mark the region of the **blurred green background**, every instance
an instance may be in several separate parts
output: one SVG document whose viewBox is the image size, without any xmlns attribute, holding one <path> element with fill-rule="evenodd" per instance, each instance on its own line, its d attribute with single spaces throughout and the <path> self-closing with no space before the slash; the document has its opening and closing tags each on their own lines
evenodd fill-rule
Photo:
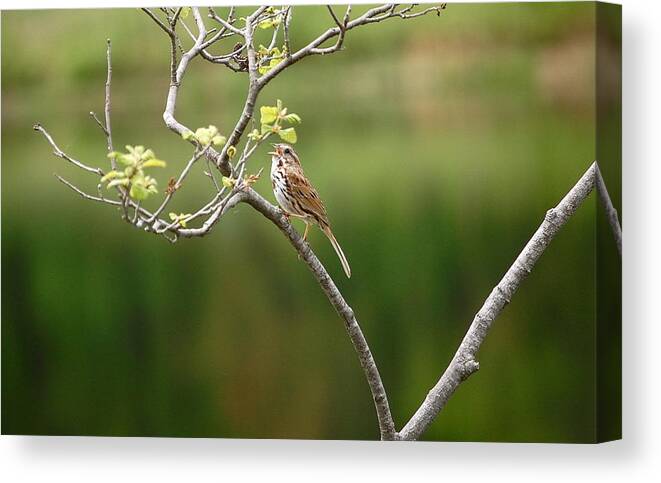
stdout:
<svg viewBox="0 0 661 483">
<path fill-rule="evenodd" d="M 172 244 L 122 223 L 115 209 L 84 201 L 55 180 L 54 171 L 94 193 L 97 180 L 52 156 L 50 147 L 30 126 L 40 121 L 67 153 L 90 164 L 107 167 L 104 137 L 87 112 L 103 112 L 106 37 L 113 40 L 113 133 L 116 147 L 144 143 L 170 164 L 156 175 L 162 187 L 190 156 L 190 147 L 164 127 L 161 116 L 168 85 L 168 38 L 137 9 L 2 12 L 2 432 L 30 434 L 376 439 L 378 432 L 370 394 L 344 326 L 305 267 L 279 232 L 248 206 L 237 207 L 206 237 Z M 328 241 L 315 229 L 310 241 L 356 312 L 381 371 L 398 428 L 408 420 L 443 371 L 479 307 L 553 205 L 566 193 L 595 157 L 594 3 L 554 4 L 450 4 L 444 13 L 406 21 L 396 19 L 350 32 L 343 53 L 307 59 L 287 70 L 264 90 L 257 105 L 272 105 L 277 97 L 303 118 L 297 148 L 307 172 L 325 201 L 338 238 L 352 265 L 353 277 L 347 281 Z M 595 439 L 595 199 L 593 195 L 561 232 L 495 325 L 480 353 L 481 370 L 462 386 L 423 438 L 438 440 L 535 441 L 587 442 Z M 188 70 L 179 100 L 177 118 L 192 128 L 213 123 L 227 134 L 242 108 L 247 78 L 196 58 Z M 324 6 L 295 7 L 291 36 L 294 49 L 333 24 Z M 174 199 L 172 211 L 191 212 L 211 195 L 210 182 L 198 170 Z M 250 160 L 250 172 L 271 166 L 266 145 Z M 267 175 L 255 187 L 273 201 Z"/>
</svg>

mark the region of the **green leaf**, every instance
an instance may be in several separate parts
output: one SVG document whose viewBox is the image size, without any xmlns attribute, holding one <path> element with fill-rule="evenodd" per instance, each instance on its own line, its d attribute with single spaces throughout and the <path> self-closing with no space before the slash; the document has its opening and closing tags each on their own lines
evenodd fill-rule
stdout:
<svg viewBox="0 0 661 483">
<path fill-rule="evenodd" d="M 102 177 L 100 181 L 103 183 L 121 176 L 125 175 L 121 172 L 113 170 L 111 170 Z"/>
<path fill-rule="evenodd" d="M 132 199 L 139 200 L 143 200 L 148 197 L 149 193 L 146 187 L 140 183 L 132 183 L 129 194 Z"/>
<path fill-rule="evenodd" d="M 228 150 L 227 148 L 227 155 L 229 158 L 233 158 L 236 154 L 237 150 L 236 151 L 236 147 L 232 146 L 229 146 Z"/>
<path fill-rule="evenodd" d="M 299 124 L 302 122 L 301 117 L 294 113 L 292 113 L 285 116 L 284 119 L 286 121 L 290 124 Z"/>
<path fill-rule="evenodd" d="M 261 124 L 270 124 L 276 121 L 280 110 L 276 107 L 270 106 L 263 106 L 260 108 L 261 120 Z"/>
<path fill-rule="evenodd" d="M 260 74 L 265 74 L 274 68 L 280 63 L 284 60 L 284 57 L 278 57 L 276 58 L 272 58 L 269 62 L 268 64 L 260 66 L 258 69 Z M 278 112 L 278 115 L 282 115 L 286 110 L 286 109 L 282 112 Z"/>
<path fill-rule="evenodd" d="M 262 137 L 260 133 L 257 129 L 253 129 L 247 136 L 250 140 L 257 141 Z"/>
<path fill-rule="evenodd" d="M 234 186 L 235 180 L 231 178 L 223 176 L 222 179 L 222 184 L 227 188 L 231 188 Z"/>
<path fill-rule="evenodd" d="M 289 143 L 294 144 L 297 142 L 297 136 L 296 132 L 294 128 L 286 128 L 288 129 L 283 129 L 279 130 L 278 134 L 280 138 Z"/>
<path fill-rule="evenodd" d="M 274 127 L 268 124 L 262 124 L 261 127 L 261 135 L 263 135 L 269 132 L 272 132 Z"/>
<path fill-rule="evenodd" d="M 262 44 L 260 44 L 258 49 L 258 53 L 262 56 L 266 56 L 269 54 L 269 50 Z"/>
<path fill-rule="evenodd" d="M 182 138 L 187 141 L 193 138 L 194 134 L 193 132 L 189 130 L 185 130 L 182 134 Z"/>
<path fill-rule="evenodd" d="M 186 19 L 189 15 L 191 11 L 191 7 L 182 7 L 182 9 L 180 13 L 180 18 L 182 19 Z"/>
<path fill-rule="evenodd" d="M 155 154 L 154 153 L 151 149 L 147 149 L 141 156 L 141 160 L 145 161 L 148 160 L 155 158 Z"/>
<path fill-rule="evenodd" d="M 113 180 L 108 183 L 107 188 L 108 189 L 112 188 L 112 187 L 120 185 L 126 187 L 129 185 L 130 181 L 128 178 L 119 178 Z"/>
<path fill-rule="evenodd" d="M 122 153 L 120 153 L 116 158 L 117 161 L 126 166 L 135 165 L 136 161 L 133 156 Z"/>
<path fill-rule="evenodd" d="M 219 135 L 217 135 L 212 138 L 212 143 L 216 146 L 223 146 L 225 145 L 227 140 L 225 136 Z"/>
<path fill-rule="evenodd" d="M 141 145 L 135 146 L 126 145 L 125 147 L 129 153 L 135 157 L 135 158 L 140 159 L 145 152 L 145 147 Z"/>
<path fill-rule="evenodd" d="M 143 168 L 155 167 L 159 167 L 163 168 L 167 166 L 166 162 L 155 158 L 153 158 L 144 162 L 142 165 Z"/>
</svg>

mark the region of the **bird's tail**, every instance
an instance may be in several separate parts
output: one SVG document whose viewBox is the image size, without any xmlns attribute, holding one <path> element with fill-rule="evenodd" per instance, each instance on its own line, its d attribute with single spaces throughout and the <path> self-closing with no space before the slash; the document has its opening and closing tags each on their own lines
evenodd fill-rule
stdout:
<svg viewBox="0 0 661 483">
<path fill-rule="evenodd" d="M 351 270 L 348 262 L 340 246 L 332 232 L 329 226 L 324 226 L 322 230 L 326 236 L 327 236 L 340 260 L 343 268 L 347 277 L 350 278 L 351 276 Z"/>
</svg>

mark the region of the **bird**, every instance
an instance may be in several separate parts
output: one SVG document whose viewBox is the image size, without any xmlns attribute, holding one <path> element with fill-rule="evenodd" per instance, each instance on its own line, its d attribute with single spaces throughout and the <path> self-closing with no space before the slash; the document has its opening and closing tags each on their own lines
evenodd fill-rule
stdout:
<svg viewBox="0 0 661 483">
<path fill-rule="evenodd" d="M 267 153 L 272 155 L 271 174 L 271 180 L 274 194 L 278 204 L 286 216 L 292 216 L 300 218 L 304 221 L 306 226 L 303 238 L 304 242 L 307 238 L 310 225 L 318 225 L 322 232 L 326 235 L 339 258 L 347 278 L 351 278 L 351 269 L 342 249 L 334 236 L 325 207 L 319 195 L 304 173 L 299 157 L 291 146 L 283 143 L 272 144 L 274 151 Z"/>
</svg>

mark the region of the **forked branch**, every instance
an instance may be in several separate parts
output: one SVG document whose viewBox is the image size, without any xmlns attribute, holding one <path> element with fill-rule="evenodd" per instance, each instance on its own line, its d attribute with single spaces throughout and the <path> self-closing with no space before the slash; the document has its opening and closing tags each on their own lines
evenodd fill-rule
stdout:
<svg viewBox="0 0 661 483">
<path fill-rule="evenodd" d="M 477 353 L 494 321 L 512 298 L 522 281 L 530 274 L 536 263 L 551 241 L 591 192 L 595 184 L 595 177 L 599 170 L 595 161 L 556 207 L 549 210 L 540 226 L 498 284 L 492 291 L 477 314 L 448 367 L 437 383 L 431 390 L 418 410 L 400 432 L 400 438 L 406 440 L 417 440 L 430 425 L 460 384 L 478 370 Z"/>
</svg>

